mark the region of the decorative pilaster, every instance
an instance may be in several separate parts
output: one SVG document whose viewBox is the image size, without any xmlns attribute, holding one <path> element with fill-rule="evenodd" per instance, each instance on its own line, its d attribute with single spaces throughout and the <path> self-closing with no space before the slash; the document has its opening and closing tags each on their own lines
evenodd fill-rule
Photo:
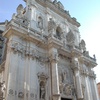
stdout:
<svg viewBox="0 0 100 100">
<path fill-rule="evenodd" d="M 72 67 L 74 71 L 76 84 L 77 96 L 78 100 L 83 100 L 83 96 L 82 89 L 81 81 L 79 67 L 79 63 L 78 58 L 76 58 L 74 57 L 72 61 Z"/>
<path fill-rule="evenodd" d="M 17 80 L 17 76 L 18 72 L 17 74 L 18 64 L 19 63 L 18 60 L 19 62 L 18 58 L 17 45 L 18 45 L 17 43 L 14 49 L 13 45 L 11 46 L 12 41 L 9 41 L 7 51 L 7 55 L 5 65 L 5 69 L 6 67 L 5 71 L 6 75 L 5 73 L 5 84 L 7 88 L 6 91 L 6 98 L 4 99 L 9 100 L 11 100 L 11 97 L 13 99 L 17 99 L 16 94 L 16 88 Z"/>
<path fill-rule="evenodd" d="M 99 97 L 96 84 L 95 78 L 93 81 L 94 89 L 95 89 L 94 92 L 96 96 L 95 95 L 95 100 L 99 100 Z"/>
<path fill-rule="evenodd" d="M 53 48 L 51 49 L 50 50 L 50 56 L 51 68 L 52 82 L 52 90 L 53 100 L 60 100 L 60 95 L 59 88 L 59 84 L 58 71 L 58 63 L 57 65 L 58 61 L 58 54 L 57 49 Z"/>
</svg>

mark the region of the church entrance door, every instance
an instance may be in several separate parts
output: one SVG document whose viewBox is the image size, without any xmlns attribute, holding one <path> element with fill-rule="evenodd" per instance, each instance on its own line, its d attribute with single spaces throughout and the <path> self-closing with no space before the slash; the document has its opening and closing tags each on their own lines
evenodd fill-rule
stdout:
<svg viewBox="0 0 100 100">
<path fill-rule="evenodd" d="M 61 98 L 61 100 L 73 100 L 71 99 L 65 98 Z"/>
</svg>

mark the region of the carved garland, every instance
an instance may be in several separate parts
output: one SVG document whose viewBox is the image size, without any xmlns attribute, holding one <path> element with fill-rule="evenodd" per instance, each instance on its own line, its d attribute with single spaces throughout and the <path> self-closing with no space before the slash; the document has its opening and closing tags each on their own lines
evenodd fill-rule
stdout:
<svg viewBox="0 0 100 100">
<path fill-rule="evenodd" d="M 48 55 L 45 53 L 43 53 L 39 51 L 35 49 L 37 48 L 31 48 L 30 50 L 30 46 L 28 49 L 28 46 L 26 50 L 26 48 L 23 44 L 22 46 L 21 44 L 14 41 L 13 40 L 9 46 L 12 51 L 13 49 L 13 51 L 15 54 L 18 53 L 22 54 L 24 56 L 32 57 L 33 60 L 34 58 L 41 62 L 48 62 L 49 61 L 49 57 L 45 55 Z"/>
</svg>

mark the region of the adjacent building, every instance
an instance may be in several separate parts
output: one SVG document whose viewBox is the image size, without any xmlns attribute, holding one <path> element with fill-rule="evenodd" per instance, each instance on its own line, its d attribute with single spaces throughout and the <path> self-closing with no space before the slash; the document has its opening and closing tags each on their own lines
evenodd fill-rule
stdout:
<svg viewBox="0 0 100 100">
<path fill-rule="evenodd" d="M 99 96 L 99 100 L 100 98 L 100 81 L 97 85 Z"/>
<path fill-rule="evenodd" d="M 3 33 L 3 37 L 6 38 L 6 43 L 5 47 L 6 47 L 4 59 L 0 67 L 0 94 L 1 100 L 5 99 L 6 100 L 99 100 L 95 79 L 96 78 L 94 73 L 93 68 L 97 65 L 95 57 L 89 57 L 89 53 L 86 49 L 86 45 L 84 40 L 80 38 L 80 34 L 79 30 L 80 24 L 76 18 L 72 18 L 68 11 L 64 9 L 64 7 L 60 1 L 54 0 L 55 1 L 49 0 L 25 0 L 26 4 L 25 9 L 21 3 L 17 8 L 17 13 L 14 13 L 11 20 L 9 22 L 5 21 L 5 29 Z"/>
</svg>

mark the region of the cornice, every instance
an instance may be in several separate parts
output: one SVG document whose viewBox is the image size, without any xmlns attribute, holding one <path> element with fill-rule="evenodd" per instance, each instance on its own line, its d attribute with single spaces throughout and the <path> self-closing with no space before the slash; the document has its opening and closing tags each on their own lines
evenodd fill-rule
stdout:
<svg viewBox="0 0 100 100">
<path fill-rule="evenodd" d="M 95 62 L 94 60 L 89 58 L 90 57 L 81 56 L 82 60 L 83 58 L 84 64 L 85 64 L 92 68 L 95 68 L 93 67 L 97 66 L 96 60 Z"/>
<path fill-rule="evenodd" d="M 71 24 L 78 26 L 76 27 L 80 27 L 80 23 L 78 22 L 77 22 L 76 18 L 73 17 L 72 19 L 70 15 L 66 10 L 64 10 L 55 6 L 53 3 L 46 0 L 47 1 L 41 0 L 37 0 L 35 1 L 41 5 L 46 8 L 46 7 L 50 9 L 64 18 L 65 18 L 69 21 L 67 22 L 73 23 Z"/>
</svg>

